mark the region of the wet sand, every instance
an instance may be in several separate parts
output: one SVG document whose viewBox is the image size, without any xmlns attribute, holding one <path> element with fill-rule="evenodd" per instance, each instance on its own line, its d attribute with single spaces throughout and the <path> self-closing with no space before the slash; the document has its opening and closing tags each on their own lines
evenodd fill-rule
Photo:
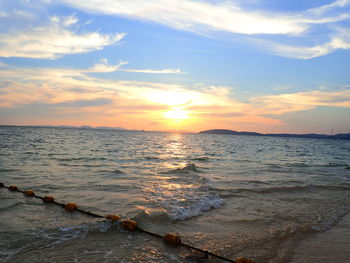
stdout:
<svg viewBox="0 0 350 263">
<path fill-rule="evenodd" d="M 295 251 L 290 263 L 309 262 L 335 262 L 350 263 L 350 214 L 347 214 L 336 226 L 329 230 L 309 237 L 302 241 Z"/>
</svg>

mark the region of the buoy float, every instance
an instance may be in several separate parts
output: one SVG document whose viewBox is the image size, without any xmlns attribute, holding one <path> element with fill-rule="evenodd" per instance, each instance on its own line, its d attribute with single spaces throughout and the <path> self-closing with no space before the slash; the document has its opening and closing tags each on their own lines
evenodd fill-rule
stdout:
<svg viewBox="0 0 350 263">
<path fill-rule="evenodd" d="M 255 261 L 251 259 L 247 259 L 242 257 L 240 257 L 236 259 L 236 263 L 255 263 Z"/>
<path fill-rule="evenodd" d="M 115 221 L 119 221 L 120 217 L 116 215 L 112 214 L 108 215 L 104 218 L 117 222 Z"/>
<path fill-rule="evenodd" d="M 135 231 L 137 228 L 137 222 L 134 221 L 129 219 L 130 220 L 125 220 L 121 222 L 122 226 L 126 229 L 130 231 Z"/>
<path fill-rule="evenodd" d="M 166 234 L 164 237 L 164 241 L 170 244 L 176 245 L 180 245 L 181 243 L 181 238 L 177 235 L 170 233 Z"/>
<path fill-rule="evenodd" d="M 14 185 L 12 185 L 8 187 L 9 190 L 14 191 L 18 190 L 18 187 Z"/>
<path fill-rule="evenodd" d="M 27 191 L 24 191 L 24 193 L 26 196 L 30 196 L 30 197 L 35 195 L 33 191 L 29 190 L 25 190 Z"/>
<path fill-rule="evenodd" d="M 0 188 L 4 187 L 4 184 L 0 182 Z"/>
<path fill-rule="evenodd" d="M 51 196 L 45 196 L 45 198 L 44 196 L 42 200 L 45 202 L 51 203 L 54 202 L 54 198 Z"/>
<path fill-rule="evenodd" d="M 76 204 L 74 203 L 66 203 L 68 204 L 64 204 L 66 205 L 64 206 L 67 211 L 73 211 L 77 209 L 78 208 Z"/>
</svg>

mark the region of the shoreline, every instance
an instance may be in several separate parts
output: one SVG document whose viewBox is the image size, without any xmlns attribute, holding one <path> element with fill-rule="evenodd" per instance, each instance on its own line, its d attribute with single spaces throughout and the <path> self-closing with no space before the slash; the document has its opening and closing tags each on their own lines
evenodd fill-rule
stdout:
<svg viewBox="0 0 350 263">
<path fill-rule="evenodd" d="M 289 263 L 314 262 L 350 262 L 350 250 L 349 246 L 350 242 L 350 212 L 342 218 L 340 222 L 331 229 L 324 232 L 315 234 L 308 237 L 303 240 L 296 248 L 293 254 Z"/>
</svg>

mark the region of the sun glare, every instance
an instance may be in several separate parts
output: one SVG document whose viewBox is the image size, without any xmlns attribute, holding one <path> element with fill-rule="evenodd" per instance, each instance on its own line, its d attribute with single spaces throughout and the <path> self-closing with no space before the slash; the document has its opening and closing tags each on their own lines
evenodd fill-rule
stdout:
<svg viewBox="0 0 350 263">
<path fill-rule="evenodd" d="M 150 101 L 171 106 L 178 106 L 183 105 L 188 103 L 193 99 L 193 95 L 189 92 L 177 91 L 153 91 L 147 95 L 147 97 Z"/>
<path fill-rule="evenodd" d="M 189 118 L 188 113 L 187 111 L 183 110 L 180 108 L 173 108 L 173 109 L 164 113 L 164 116 L 169 119 L 178 120 L 184 120 Z"/>
</svg>

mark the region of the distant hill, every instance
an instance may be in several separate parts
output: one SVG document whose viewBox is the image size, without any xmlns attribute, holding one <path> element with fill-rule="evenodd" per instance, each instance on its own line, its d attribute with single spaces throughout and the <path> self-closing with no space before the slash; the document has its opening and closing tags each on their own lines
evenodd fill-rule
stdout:
<svg viewBox="0 0 350 263">
<path fill-rule="evenodd" d="M 201 134 L 219 134 L 236 135 L 250 135 L 259 136 L 263 136 L 263 134 L 254 132 L 245 132 L 247 131 L 239 132 L 231 130 L 223 129 L 210 129 L 212 130 L 208 130 L 199 132 Z"/>
<path fill-rule="evenodd" d="M 212 130 L 208 130 L 199 132 L 201 134 L 213 134 L 234 135 L 247 135 L 256 136 L 283 137 L 304 138 L 313 138 L 334 139 L 350 139 L 350 133 L 346 134 L 327 135 L 323 134 L 271 134 L 265 134 L 253 132 L 249 132 L 245 131 L 240 132 L 232 130 L 224 129 L 210 129 Z"/>
</svg>

